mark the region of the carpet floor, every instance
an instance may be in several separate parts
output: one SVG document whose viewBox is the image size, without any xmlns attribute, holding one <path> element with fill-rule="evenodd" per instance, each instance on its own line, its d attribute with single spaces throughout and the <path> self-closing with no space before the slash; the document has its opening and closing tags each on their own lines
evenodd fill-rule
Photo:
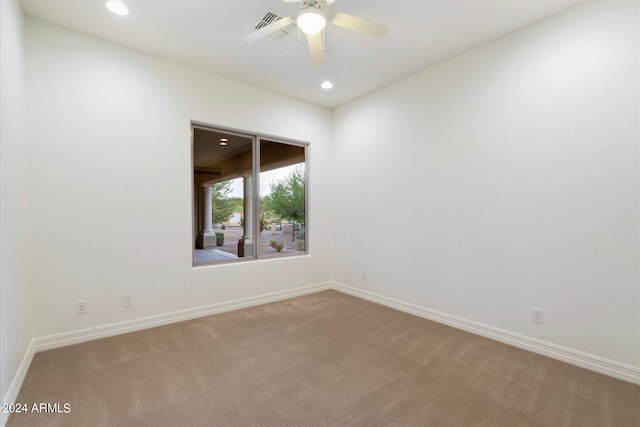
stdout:
<svg viewBox="0 0 640 427">
<path fill-rule="evenodd" d="M 593 426 L 640 427 L 640 386 L 625 382 L 337 292 L 326 291 L 282 301 L 37 353 L 34 358 L 16 402 L 28 404 L 29 412 L 11 414 L 7 426 L 95 426 L 452 426 Z M 33 403 L 58 403 L 57 412 L 31 411 Z"/>
</svg>

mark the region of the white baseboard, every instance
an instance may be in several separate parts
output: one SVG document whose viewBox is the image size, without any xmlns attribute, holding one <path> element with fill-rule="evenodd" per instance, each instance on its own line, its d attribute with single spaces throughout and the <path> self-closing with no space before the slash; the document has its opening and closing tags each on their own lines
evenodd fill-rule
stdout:
<svg viewBox="0 0 640 427">
<path fill-rule="evenodd" d="M 116 323 L 43 337 L 34 339 L 34 348 L 37 352 L 108 337 L 155 327 L 225 312 L 264 304 L 330 289 L 332 284 L 328 282 L 251 297 L 200 307 Z"/>
<path fill-rule="evenodd" d="M 640 368 L 613 361 L 593 355 L 460 318 L 380 295 L 334 282 L 328 282 L 216 304 L 96 327 L 32 339 L 6 395 L 3 403 L 14 403 L 35 353 L 46 350 L 136 331 L 206 316 L 287 299 L 331 289 L 393 308 L 411 314 L 431 320 L 559 360 L 632 383 L 640 384 Z M 9 413 L 1 413 L 0 418 L 0 427 L 5 427 L 9 417 Z"/>
<path fill-rule="evenodd" d="M 17 397 L 35 353 L 47 350 L 141 330 L 225 312 L 264 304 L 331 289 L 333 283 L 327 282 L 303 287 L 235 300 L 227 302 L 189 309 L 127 321 L 37 338 L 32 340 L 21 363 L 3 402 L 9 404 L 14 403 Z M 0 427 L 5 427 L 10 414 L 2 412 L 0 416 Z"/>
<path fill-rule="evenodd" d="M 610 360 L 597 356 L 507 331 L 436 311 L 345 285 L 333 282 L 331 288 L 344 293 L 374 302 L 411 314 L 441 323 L 517 347 L 616 378 L 640 385 L 640 368 Z"/>
<path fill-rule="evenodd" d="M 3 401 L 3 405 L 15 403 L 20 390 L 34 356 L 35 352 L 34 340 L 32 340 L 27 348 L 27 350 L 20 364 L 12 382 Z M 0 414 L 0 427 L 5 427 L 11 413 L 2 411 Z"/>
</svg>

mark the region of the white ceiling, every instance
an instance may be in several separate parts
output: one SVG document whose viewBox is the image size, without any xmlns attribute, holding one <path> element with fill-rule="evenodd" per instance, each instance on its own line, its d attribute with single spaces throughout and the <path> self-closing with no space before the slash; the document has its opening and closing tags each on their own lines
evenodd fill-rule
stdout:
<svg viewBox="0 0 640 427">
<path fill-rule="evenodd" d="M 25 14 L 107 40 L 291 96 L 329 107 L 336 106 L 419 71 L 431 65 L 559 12 L 585 0 L 336 0 L 326 11 L 338 11 L 386 24 L 389 28 L 387 36 L 380 40 L 334 26 L 327 26 L 325 45 L 325 64 L 311 66 L 305 35 L 299 43 L 296 30 L 284 40 L 268 37 L 253 43 L 245 43 L 240 39 L 250 33 L 267 11 L 271 10 L 283 16 L 296 15 L 300 8 L 295 4 L 288 4 L 280 0 L 121 0 L 129 7 L 130 15 L 123 17 L 112 14 L 105 7 L 106 0 L 21 0 Z M 320 83 L 327 78 L 336 85 L 329 91 L 320 88 Z"/>
</svg>

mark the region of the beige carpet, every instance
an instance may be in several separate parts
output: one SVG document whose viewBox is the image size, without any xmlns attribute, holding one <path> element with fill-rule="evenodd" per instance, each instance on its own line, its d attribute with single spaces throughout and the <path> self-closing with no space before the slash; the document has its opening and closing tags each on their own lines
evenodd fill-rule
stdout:
<svg viewBox="0 0 640 427">
<path fill-rule="evenodd" d="M 70 413 L 32 413 L 11 415 L 7 426 L 372 426 L 640 426 L 640 387 L 336 292 L 326 291 L 289 300 L 43 352 L 36 354 L 17 401 L 31 404 L 35 402 L 70 404 Z"/>
</svg>

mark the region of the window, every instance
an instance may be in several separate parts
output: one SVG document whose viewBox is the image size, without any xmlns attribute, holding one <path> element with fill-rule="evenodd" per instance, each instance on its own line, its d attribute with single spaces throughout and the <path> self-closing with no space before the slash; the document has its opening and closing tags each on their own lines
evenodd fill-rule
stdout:
<svg viewBox="0 0 640 427">
<path fill-rule="evenodd" d="M 283 141 L 198 125 L 192 125 L 193 144 L 192 151 L 193 181 L 193 221 L 194 265 L 240 261 L 250 259 L 299 255 L 307 253 L 308 239 L 306 215 L 308 202 L 307 179 L 307 144 Z"/>
</svg>

